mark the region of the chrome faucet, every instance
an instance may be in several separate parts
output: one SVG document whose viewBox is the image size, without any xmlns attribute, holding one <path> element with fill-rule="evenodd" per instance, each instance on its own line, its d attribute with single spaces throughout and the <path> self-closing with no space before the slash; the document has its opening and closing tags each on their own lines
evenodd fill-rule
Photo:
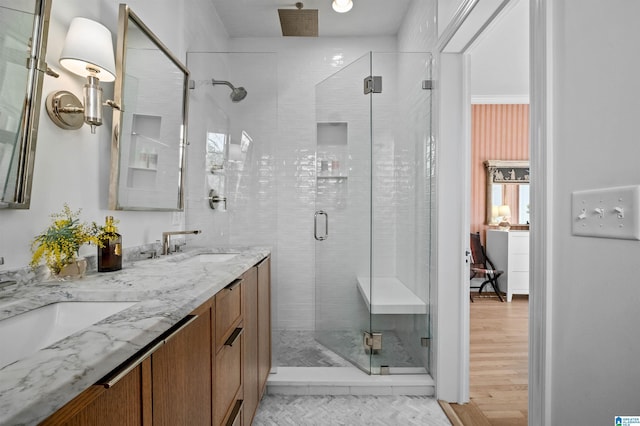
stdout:
<svg viewBox="0 0 640 426">
<path fill-rule="evenodd" d="M 201 230 L 189 230 L 187 231 L 171 231 L 162 233 L 162 254 L 165 255 L 170 254 L 171 250 L 170 249 L 170 235 L 179 235 L 198 234 L 202 232 Z"/>
</svg>

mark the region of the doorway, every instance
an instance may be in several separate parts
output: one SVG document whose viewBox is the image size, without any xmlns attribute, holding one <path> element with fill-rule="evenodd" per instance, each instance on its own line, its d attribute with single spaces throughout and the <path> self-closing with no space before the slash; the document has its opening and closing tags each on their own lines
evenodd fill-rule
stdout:
<svg viewBox="0 0 640 426">
<path fill-rule="evenodd" d="M 497 267 L 506 272 L 499 278 L 501 291 L 505 293 L 505 302 L 499 301 L 495 296 L 490 299 L 474 297 L 475 303 L 470 305 L 469 323 L 469 397 L 491 424 L 527 425 L 528 416 L 528 328 L 529 202 L 522 200 L 522 191 L 517 191 L 521 186 L 528 190 L 529 134 L 529 54 L 529 0 L 512 0 L 470 46 L 466 53 L 470 69 L 471 115 L 471 172 L 470 231 L 480 233 L 488 255 Z M 510 164 L 527 162 L 527 184 L 511 183 L 493 184 L 491 164 L 493 160 Z M 492 222 L 499 223 L 492 210 L 499 216 L 504 206 L 511 207 L 505 211 L 518 212 L 499 220 L 512 224 L 509 230 L 501 230 Z M 518 295 L 511 298 L 514 287 Z"/>
<path fill-rule="evenodd" d="M 528 0 L 505 0 L 501 2 L 493 2 L 493 10 L 480 9 L 484 6 L 491 8 L 492 2 L 479 2 L 470 0 L 463 3 L 451 20 L 451 24 L 440 34 L 439 47 L 441 65 L 440 74 L 442 93 L 439 104 L 443 119 L 439 121 L 438 136 L 444 142 L 463 141 L 458 149 L 450 149 L 442 143 L 439 153 L 441 164 L 460 164 L 461 157 L 466 165 L 465 171 L 459 175 L 447 174 L 447 193 L 451 195 L 453 191 L 465 196 L 464 202 L 467 206 L 463 217 L 438 216 L 438 231 L 452 236 L 452 226 L 457 228 L 453 241 L 438 243 L 440 253 L 463 253 L 469 245 L 470 216 L 470 201 L 471 117 L 472 87 L 471 72 L 473 68 L 471 53 L 472 47 L 489 37 L 493 25 L 502 21 L 515 6 L 524 1 L 522 7 L 528 11 Z M 439 342 L 442 351 L 438 357 L 441 372 L 440 377 L 451 377 L 452 381 L 440 382 L 438 395 L 440 399 L 462 403 L 469 401 L 469 325 L 470 305 L 468 291 L 469 276 L 468 266 L 463 262 L 447 264 L 448 257 L 440 257 L 438 264 L 438 274 L 459 277 L 460 289 L 455 307 L 449 303 L 453 303 L 453 293 L 459 290 L 438 285 L 439 300 L 459 315 L 448 315 L 449 310 L 439 310 L 439 316 L 447 319 L 447 324 L 439 327 L 441 336 L 448 331 L 460 333 L 461 340 Z M 443 352 L 450 353 L 453 349 L 461 354 L 456 363 L 441 363 Z M 528 43 L 521 50 L 528 59 Z M 504 102 L 513 104 L 528 103 L 519 100 Z M 524 72 L 528 73 L 528 64 L 524 64 Z M 458 119 L 457 123 L 452 120 L 454 116 Z M 460 122 L 467 123 L 460 127 Z M 502 102 L 492 101 L 497 104 Z"/>
</svg>

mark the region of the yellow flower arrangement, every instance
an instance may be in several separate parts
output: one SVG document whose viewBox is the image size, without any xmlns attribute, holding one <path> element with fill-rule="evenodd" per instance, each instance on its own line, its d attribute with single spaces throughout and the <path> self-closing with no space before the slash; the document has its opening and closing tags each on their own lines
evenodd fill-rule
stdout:
<svg viewBox="0 0 640 426">
<path fill-rule="evenodd" d="M 62 213 L 55 213 L 51 215 L 53 222 L 44 233 L 35 237 L 32 243 L 31 249 L 32 253 L 31 267 L 36 268 L 40 263 L 43 258 L 45 263 L 54 274 L 59 274 L 63 267 L 76 261 L 78 255 L 78 251 L 81 245 L 91 243 L 101 246 L 101 242 L 97 234 L 97 228 L 95 224 L 80 223 L 79 218 L 81 210 L 73 212 L 65 202 Z"/>
</svg>

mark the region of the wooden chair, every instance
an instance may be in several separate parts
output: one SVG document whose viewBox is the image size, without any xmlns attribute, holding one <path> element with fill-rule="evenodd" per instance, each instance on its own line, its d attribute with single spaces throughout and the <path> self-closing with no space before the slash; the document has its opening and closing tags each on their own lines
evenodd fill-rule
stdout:
<svg viewBox="0 0 640 426">
<path fill-rule="evenodd" d="M 478 287 L 469 287 L 472 288 L 478 288 L 478 294 L 480 294 L 486 285 L 491 285 L 495 293 L 501 302 L 504 302 L 499 290 L 497 279 L 505 272 L 497 269 L 487 256 L 485 249 L 481 243 L 479 231 L 478 233 L 470 233 L 471 262 L 470 269 L 470 279 L 477 278 L 486 278 L 484 282 Z M 471 302 L 473 302 L 473 298 L 470 291 L 470 296 Z"/>
</svg>

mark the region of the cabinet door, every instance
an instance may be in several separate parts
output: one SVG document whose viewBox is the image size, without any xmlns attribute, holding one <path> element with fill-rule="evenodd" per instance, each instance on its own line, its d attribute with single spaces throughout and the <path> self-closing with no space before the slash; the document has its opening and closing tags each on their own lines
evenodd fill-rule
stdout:
<svg viewBox="0 0 640 426">
<path fill-rule="evenodd" d="M 143 404 L 143 368 L 148 366 L 148 358 L 146 362 L 136 367 L 111 387 L 107 389 L 101 385 L 92 386 L 40 424 L 49 426 L 54 425 L 77 426 L 110 426 L 114 425 L 133 426 L 148 424 L 148 420 L 143 423 L 144 412 L 143 407 L 151 408 L 149 403 Z"/>
<path fill-rule="evenodd" d="M 250 424 L 259 402 L 258 350 L 258 285 L 257 268 L 254 267 L 243 274 L 244 317 L 244 392 L 244 411 Z"/>
<path fill-rule="evenodd" d="M 259 390 L 259 399 L 261 398 L 266 388 L 266 384 L 271 368 L 271 305 L 270 276 L 271 272 L 270 265 L 270 257 L 266 257 L 257 267 L 258 273 L 258 284 L 257 288 L 258 292 L 258 364 Z"/>
<path fill-rule="evenodd" d="M 211 305 L 202 307 L 195 313 L 197 317 L 192 321 L 166 339 L 165 344 L 151 356 L 153 389 L 153 422 L 154 426 L 166 425 L 170 426 L 179 425 L 210 425 L 212 420 L 212 334 Z"/>
</svg>

